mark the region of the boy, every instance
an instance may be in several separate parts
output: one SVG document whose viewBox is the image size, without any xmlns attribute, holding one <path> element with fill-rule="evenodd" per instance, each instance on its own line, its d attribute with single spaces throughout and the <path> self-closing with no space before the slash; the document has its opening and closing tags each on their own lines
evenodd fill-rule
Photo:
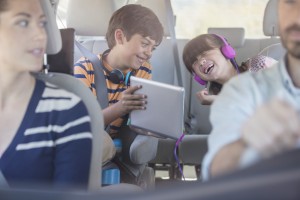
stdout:
<svg viewBox="0 0 300 200">
<path fill-rule="evenodd" d="M 105 126 L 110 125 L 109 129 L 109 133 L 112 138 L 118 138 L 120 128 L 127 118 L 126 115 L 133 110 L 137 110 L 146 109 L 147 100 L 145 95 L 134 95 L 133 93 L 141 87 L 129 87 L 130 75 L 148 79 L 151 79 L 151 65 L 147 62 L 151 58 L 152 52 L 162 41 L 163 33 L 163 28 L 156 15 L 149 9 L 140 5 L 130 4 L 122 7 L 115 12 L 110 19 L 106 37 L 109 49 L 98 56 L 102 64 L 105 77 L 108 94 L 109 107 L 103 109 L 104 120 Z M 84 84 L 90 88 L 95 96 L 96 94 L 94 75 L 94 68 L 88 59 L 83 57 L 74 65 L 74 75 L 81 80 Z"/>
</svg>

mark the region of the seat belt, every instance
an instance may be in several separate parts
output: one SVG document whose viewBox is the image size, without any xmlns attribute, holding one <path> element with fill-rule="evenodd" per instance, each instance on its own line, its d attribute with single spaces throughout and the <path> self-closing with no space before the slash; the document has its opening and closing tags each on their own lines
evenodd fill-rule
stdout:
<svg viewBox="0 0 300 200">
<path fill-rule="evenodd" d="M 1 170 L 0 171 L 0 187 L 8 187 L 8 184 Z"/>
<path fill-rule="evenodd" d="M 177 77 L 178 83 L 179 86 L 183 87 L 183 83 L 182 79 L 181 72 L 178 47 L 176 39 L 175 28 L 175 16 L 174 16 L 170 0 L 165 0 L 166 10 L 170 35 L 172 43 L 174 59 L 176 70 Z"/>
<path fill-rule="evenodd" d="M 108 95 L 105 78 L 103 70 L 103 65 L 99 59 L 96 55 L 92 53 L 86 48 L 77 41 L 75 39 L 75 44 L 80 51 L 83 55 L 84 57 L 88 58 L 91 63 L 92 63 L 94 70 L 95 83 L 97 96 L 97 99 L 101 107 L 101 109 L 107 108 L 108 106 L 108 100 L 107 93 Z"/>
</svg>

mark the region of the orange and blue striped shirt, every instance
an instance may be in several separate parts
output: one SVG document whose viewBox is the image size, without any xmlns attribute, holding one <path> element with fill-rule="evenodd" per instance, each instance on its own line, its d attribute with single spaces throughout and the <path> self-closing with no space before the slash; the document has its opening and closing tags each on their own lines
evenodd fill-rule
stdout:
<svg viewBox="0 0 300 200">
<path fill-rule="evenodd" d="M 74 66 L 74 76 L 83 82 L 86 86 L 90 88 L 94 95 L 97 96 L 96 91 L 94 69 L 92 64 L 86 57 L 82 57 Z M 115 104 L 120 100 L 122 92 L 128 88 L 124 83 L 118 84 L 114 84 L 108 79 L 108 75 L 105 69 L 104 71 L 103 69 L 106 82 L 109 106 Z M 135 76 L 140 78 L 151 79 L 152 77 L 152 68 L 149 62 L 145 62 L 139 69 L 135 71 Z M 124 121 L 128 117 L 123 116 L 115 120 L 110 125 L 109 133 L 112 138 L 118 137 L 118 132 Z M 113 69 L 107 62 L 103 61 L 104 66 L 108 71 L 112 71 Z M 126 75 L 131 70 L 129 69 L 122 72 Z M 97 58 L 101 59 L 102 54 L 99 54 Z"/>
</svg>

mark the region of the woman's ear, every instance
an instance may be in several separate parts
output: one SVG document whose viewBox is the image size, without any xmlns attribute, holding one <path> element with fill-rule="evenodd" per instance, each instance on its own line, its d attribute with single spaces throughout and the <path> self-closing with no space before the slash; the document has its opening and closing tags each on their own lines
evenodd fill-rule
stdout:
<svg viewBox="0 0 300 200">
<path fill-rule="evenodd" d="M 124 40 L 126 39 L 124 34 L 122 30 L 120 29 L 116 29 L 115 32 L 115 38 L 116 44 L 120 44 L 120 45 L 124 44 Z"/>
</svg>

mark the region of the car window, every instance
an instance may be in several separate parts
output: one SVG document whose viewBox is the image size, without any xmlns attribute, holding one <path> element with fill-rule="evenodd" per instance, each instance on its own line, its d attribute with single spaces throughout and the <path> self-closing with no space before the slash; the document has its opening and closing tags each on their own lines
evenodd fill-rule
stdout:
<svg viewBox="0 0 300 200">
<path fill-rule="evenodd" d="M 176 32 L 177 38 L 192 38 L 200 34 L 207 33 L 207 29 L 210 27 L 245 27 L 245 36 L 248 38 L 256 38 L 263 37 L 263 26 L 262 24 L 263 20 L 264 10 L 268 0 L 171 0 L 173 11 L 176 16 Z"/>
<path fill-rule="evenodd" d="M 207 29 L 210 27 L 244 27 L 245 29 L 246 38 L 259 38 L 264 37 L 262 24 L 263 20 L 264 10 L 268 0 L 196 0 L 171 0 L 173 11 L 176 16 L 176 32 L 177 38 L 192 38 L 200 34 L 207 33 Z M 68 0 L 60 0 L 57 10 L 57 21 L 59 28 L 65 28 L 66 11 Z M 131 3 L 135 3 L 136 0 L 122 0 L 122 4 Z"/>
</svg>

